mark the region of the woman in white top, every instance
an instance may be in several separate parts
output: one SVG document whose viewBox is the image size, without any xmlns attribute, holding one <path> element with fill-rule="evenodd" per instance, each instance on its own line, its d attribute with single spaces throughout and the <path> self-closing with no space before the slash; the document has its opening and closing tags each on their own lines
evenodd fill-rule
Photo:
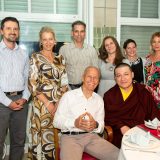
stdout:
<svg viewBox="0 0 160 160">
<path fill-rule="evenodd" d="M 99 49 L 99 68 L 101 73 L 101 77 L 98 89 L 98 94 L 102 96 L 103 98 L 104 93 L 109 90 L 109 89 L 115 85 L 114 74 L 114 69 L 116 65 L 122 62 L 124 58 L 121 51 L 120 47 L 117 41 L 114 37 L 110 36 L 105 36 L 103 40 L 100 48 Z"/>
</svg>

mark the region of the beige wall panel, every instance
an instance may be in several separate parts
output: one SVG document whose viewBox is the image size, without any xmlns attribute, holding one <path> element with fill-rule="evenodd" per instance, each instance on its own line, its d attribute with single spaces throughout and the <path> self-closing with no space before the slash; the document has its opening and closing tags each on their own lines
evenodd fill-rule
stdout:
<svg viewBox="0 0 160 160">
<path fill-rule="evenodd" d="M 104 24 L 108 27 L 116 27 L 116 15 L 117 13 L 116 9 L 109 9 L 107 10 L 106 11 L 106 21 L 105 19 L 106 24 Z"/>
<path fill-rule="evenodd" d="M 107 7 L 112 8 L 117 8 L 117 0 L 106 0 L 106 9 Z M 100 0 L 100 1 L 101 1 L 102 0 Z"/>
<path fill-rule="evenodd" d="M 94 7 L 105 7 L 105 0 L 94 0 Z"/>
<path fill-rule="evenodd" d="M 104 22 L 104 9 L 102 8 L 95 8 L 94 11 L 94 27 L 101 27 L 105 25 Z"/>
</svg>

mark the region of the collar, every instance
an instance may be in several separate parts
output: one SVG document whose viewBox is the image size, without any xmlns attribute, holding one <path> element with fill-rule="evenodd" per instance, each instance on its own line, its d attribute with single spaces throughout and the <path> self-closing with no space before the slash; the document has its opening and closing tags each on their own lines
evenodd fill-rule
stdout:
<svg viewBox="0 0 160 160">
<path fill-rule="evenodd" d="M 123 88 L 119 87 L 121 91 L 122 92 L 127 94 L 128 93 L 132 92 L 133 88 L 133 84 L 132 87 L 128 90 L 130 91 L 125 91 Z"/>
<path fill-rule="evenodd" d="M 83 95 L 82 87 L 80 87 L 79 89 L 78 87 L 78 92 L 80 96 L 86 98 L 84 94 Z M 94 91 L 89 99 L 91 98 L 95 98 L 96 96 Z"/>
<path fill-rule="evenodd" d="M 11 49 L 7 47 L 3 40 L 0 42 L 2 49 L 8 48 L 6 49 Z M 16 42 L 14 49 L 12 50 L 17 50 L 19 48 Z"/>
<path fill-rule="evenodd" d="M 76 48 L 78 47 L 76 47 L 74 42 L 73 42 L 70 44 L 72 49 Z M 87 48 L 88 48 L 88 45 L 84 43 L 82 48 L 80 49 Z"/>
</svg>

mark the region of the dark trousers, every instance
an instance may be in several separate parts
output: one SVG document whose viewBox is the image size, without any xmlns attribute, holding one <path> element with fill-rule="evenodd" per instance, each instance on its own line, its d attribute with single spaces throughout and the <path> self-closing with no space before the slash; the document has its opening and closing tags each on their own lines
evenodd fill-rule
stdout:
<svg viewBox="0 0 160 160">
<path fill-rule="evenodd" d="M 24 149 L 26 134 L 26 125 L 28 109 L 28 105 L 26 104 L 23 106 L 24 108 L 18 111 L 14 111 L 0 103 L 0 160 L 2 160 L 3 150 L 3 145 L 5 141 L 7 131 L 9 128 L 10 142 L 10 149 L 9 160 L 22 160 L 24 153 Z M 16 95 L 18 96 L 8 96 L 9 98 L 13 100 L 13 101 L 18 99 L 21 98 L 21 95 Z"/>
</svg>

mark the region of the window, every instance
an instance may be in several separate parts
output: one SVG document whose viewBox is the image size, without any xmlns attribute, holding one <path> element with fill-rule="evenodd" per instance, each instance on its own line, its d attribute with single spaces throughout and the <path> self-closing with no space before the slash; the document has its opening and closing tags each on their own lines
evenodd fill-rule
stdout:
<svg viewBox="0 0 160 160">
<path fill-rule="evenodd" d="M 150 49 L 150 39 L 152 34 L 157 31 L 160 31 L 160 27 L 141 26 L 121 26 L 121 33 L 124 33 L 122 34 L 121 35 L 121 46 L 123 46 L 124 41 L 129 38 L 134 39 L 136 41 L 137 45 L 137 51 L 138 49 L 137 53 L 138 55 L 144 57 L 149 53 Z"/>
<path fill-rule="evenodd" d="M 158 18 L 158 0 L 129 0 L 131 1 L 126 0 L 122 0 L 121 3 L 121 17 L 132 17 L 149 18 Z"/>
<path fill-rule="evenodd" d="M 160 31 L 160 21 L 159 12 L 160 0 L 129 0 L 131 1 L 125 0 L 120 0 L 122 1 L 118 1 L 118 9 L 120 13 L 119 14 L 118 21 L 117 34 L 118 39 L 122 47 L 124 41 L 129 38 L 130 38 L 134 39 L 137 43 L 138 49 L 138 55 L 143 57 L 150 52 L 150 39 L 151 35 L 155 32 Z"/>
<path fill-rule="evenodd" d="M 81 18 L 78 7 L 80 0 L 44 0 L 29 0 L 31 1 L 25 0 L 18 1 L 16 0 L 1 0 L 1 10 L 3 11 L 1 15 L 3 14 L 4 15 L 1 19 L 6 16 L 10 15 L 14 16 L 18 19 L 20 20 L 21 32 L 20 40 L 25 41 L 38 41 L 39 37 L 38 33 L 39 33 L 41 27 L 44 26 L 50 26 L 55 30 L 58 42 L 59 41 L 71 41 L 70 34 L 71 27 L 71 23 L 75 20 Z"/>
</svg>

